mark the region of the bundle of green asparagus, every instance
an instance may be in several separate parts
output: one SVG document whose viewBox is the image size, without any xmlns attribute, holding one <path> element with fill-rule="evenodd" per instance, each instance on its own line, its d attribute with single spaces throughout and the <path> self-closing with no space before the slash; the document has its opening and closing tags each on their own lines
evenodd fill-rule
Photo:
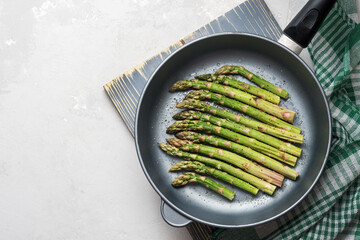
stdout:
<svg viewBox="0 0 360 240">
<path fill-rule="evenodd" d="M 275 104 L 279 104 L 280 100 L 280 97 L 270 92 L 239 81 L 231 77 L 223 75 L 211 74 L 205 74 L 195 77 L 200 80 L 204 80 L 229 86 L 239 89 L 259 97 Z"/>
<path fill-rule="evenodd" d="M 290 123 L 292 123 L 294 119 L 296 112 L 282 107 L 255 96 L 247 93 L 238 89 L 232 87 L 228 87 L 220 84 L 214 83 L 210 83 L 206 81 L 203 81 L 195 79 L 188 79 L 184 80 L 181 80 L 177 82 L 170 88 L 170 92 L 173 92 L 183 90 L 187 90 L 192 88 L 195 89 L 200 89 L 209 90 L 226 96 L 237 100 L 259 109 L 281 119 Z"/>
<path fill-rule="evenodd" d="M 236 153 L 260 163 L 265 166 L 295 181 L 298 175 L 298 172 L 261 153 L 255 151 L 245 146 L 224 139 L 189 131 L 185 131 L 183 132 L 176 133 L 176 137 L 183 139 L 189 140 L 195 143 L 199 143 L 200 142 L 205 143 L 209 143 L 208 144 L 226 149 Z"/>
<path fill-rule="evenodd" d="M 205 131 L 206 133 L 210 133 L 224 138 L 239 144 L 244 145 L 258 152 L 260 152 L 268 156 L 293 166 L 296 162 L 297 158 L 289 154 L 283 152 L 273 147 L 263 143 L 253 138 L 250 138 L 246 136 L 232 131 L 225 128 L 214 125 L 208 122 L 199 121 L 195 120 L 184 120 L 182 121 L 177 121 L 172 125 L 167 128 L 167 133 L 171 134 L 176 133 L 182 131 Z"/>
<path fill-rule="evenodd" d="M 260 110 L 238 101 L 227 97 L 223 95 L 208 91 L 209 90 L 198 90 L 194 91 L 191 91 L 184 99 L 210 100 L 220 105 L 225 106 L 238 112 L 243 113 L 260 121 L 278 128 L 292 132 L 299 133 L 301 132 L 301 129 L 295 126 L 280 119 L 270 115 Z"/>
<path fill-rule="evenodd" d="M 265 181 L 259 178 L 245 172 L 240 169 L 233 166 L 222 161 L 216 160 L 215 159 L 183 151 L 169 144 L 159 143 L 160 148 L 164 151 L 170 155 L 180 157 L 188 161 L 190 160 L 200 162 L 206 165 L 223 171 L 248 183 L 262 191 L 270 195 L 272 195 L 276 189 L 276 186 Z M 252 191 L 247 190 L 245 185 L 240 188 L 252 192 Z"/>
<path fill-rule="evenodd" d="M 255 195 L 260 191 L 272 195 L 277 187 L 281 187 L 284 177 L 294 180 L 299 176 L 298 172 L 280 162 L 295 166 L 297 159 L 301 155 L 302 149 L 294 144 L 302 144 L 304 139 L 300 128 L 292 125 L 296 112 L 279 106 L 280 97 L 286 99 L 290 96 L 287 91 L 250 72 L 241 66 L 225 65 L 216 71 L 216 74 L 204 74 L 192 79 L 181 80 L 177 82 L 170 88 L 170 92 L 194 89 L 175 107 L 187 109 L 174 115 L 174 119 L 179 120 L 167 128 L 167 134 L 175 134 L 176 138 L 166 139 L 169 144 L 159 143 L 160 148 L 170 155 L 180 157 L 186 160 L 173 165 L 169 171 L 191 171 L 177 176 L 171 184 L 175 187 L 183 186 L 190 182 L 197 182 L 231 200 L 234 198 L 235 193 L 231 190 L 209 178 L 198 174 L 204 174 L 214 177 Z M 242 82 L 228 75 L 237 75 L 241 75 L 258 85 L 258 87 Z M 219 105 L 232 109 L 232 111 L 216 107 L 202 101 L 209 100 Z M 220 136 L 219 137 L 203 134 L 199 132 Z M 248 115 L 249 117 L 244 116 L 237 113 Z"/>
</svg>

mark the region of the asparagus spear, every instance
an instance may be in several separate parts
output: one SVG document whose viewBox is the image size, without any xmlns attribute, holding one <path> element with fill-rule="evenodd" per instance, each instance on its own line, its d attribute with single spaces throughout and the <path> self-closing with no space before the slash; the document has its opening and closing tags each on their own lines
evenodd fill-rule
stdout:
<svg viewBox="0 0 360 240">
<path fill-rule="evenodd" d="M 224 162 L 203 156 L 183 151 L 169 144 L 158 143 L 161 149 L 170 155 L 180 157 L 186 160 L 192 160 L 196 161 L 201 162 L 207 165 L 226 172 L 247 182 L 258 188 L 262 191 L 270 195 L 272 195 L 276 189 L 276 186 L 264 181 L 263 180 L 245 172 L 243 170 L 234 167 Z"/>
<path fill-rule="evenodd" d="M 178 139 L 176 138 L 172 138 L 170 139 L 166 139 L 170 144 L 181 149 L 181 150 L 186 151 L 199 153 L 222 160 L 229 163 L 241 168 L 241 169 L 262 179 L 277 186 L 281 187 L 284 178 L 285 177 L 277 173 L 268 169 L 258 165 L 240 156 L 231 152 L 218 148 L 208 146 L 194 143 L 190 142 L 192 141 Z"/>
<path fill-rule="evenodd" d="M 228 76 L 224 75 L 210 74 L 202 74 L 204 75 L 196 76 L 195 78 L 200 80 L 204 80 L 212 82 L 229 86 L 236 88 L 254 95 L 266 100 L 275 104 L 279 104 L 280 100 L 280 97 L 268 91 L 245 83 Z"/>
<path fill-rule="evenodd" d="M 224 139 L 218 138 L 211 136 L 199 134 L 200 133 L 185 131 L 187 132 L 180 132 L 176 134 L 176 137 L 181 138 L 179 139 L 189 140 L 195 143 L 201 142 L 210 144 L 214 146 L 220 147 L 242 155 L 248 158 L 260 163 L 269 168 L 295 181 L 298 175 L 298 172 L 286 166 L 271 158 L 253 150 L 244 146 Z"/>
<path fill-rule="evenodd" d="M 288 122 L 292 123 L 294 119 L 296 112 L 286 109 L 282 107 L 269 102 L 237 89 L 210 82 L 202 81 L 195 79 L 187 79 L 185 80 L 181 80 L 177 82 L 171 87 L 169 91 L 172 92 L 182 90 L 186 90 L 191 88 L 208 90 L 222 94 L 250 105 L 261 110 L 279 118 Z"/>
<path fill-rule="evenodd" d="M 211 100 L 217 103 L 246 114 L 265 123 L 272 125 L 277 127 L 291 132 L 300 133 L 302 130 L 288 123 L 257 109 L 243 103 L 230 98 L 228 98 L 222 95 L 211 92 L 207 90 L 196 90 L 191 92 L 184 98 L 186 99 L 207 100 Z"/>
<path fill-rule="evenodd" d="M 178 163 L 177 163 L 171 167 L 169 171 L 179 171 L 183 170 L 192 171 L 199 173 L 210 175 L 227 182 L 233 185 L 249 192 L 255 195 L 256 195 L 259 189 L 240 179 L 232 176 L 228 174 L 225 172 L 217 170 L 213 168 L 208 167 L 203 164 L 199 162 L 193 161 L 183 161 Z"/>
<path fill-rule="evenodd" d="M 210 122 L 206 122 L 191 120 L 185 120 L 181 121 L 177 121 L 172 125 L 168 127 L 166 132 L 170 134 L 175 133 L 181 131 L 205 131 L 205 132 L 220 136 L 227 139 L 245 146 L 249 147 L 258 152 L 260 152 L 270 157 L 274 158 L 278 160 L 286 163 L 292 166 L 294 166 L 296 162 L 296 157 L 280 151 L 279 150 L 268 145 L 251 138 L 245 136 L 232 131 L 209 123 Z"/>
<path fill-rule="evenodd" d="M 285 99 L 286 99 L 290 96 L 289 95 L 287 91 L 273 84 L 254 74 L 249 71 L 242 66 L 229 65 L 225 65 L 220 68 L 216 71 L 216 74 L 232 74 L 241 75 L 245 77 L 256 84 L 261 88 L 265 89 Z"/>
<path fill-rule="evenodd" d="M 204 176 L 199 175 L 193 172 L 187 172 L 187 173 L 177 176 L 172 182 L 172 186 L 176 187 L 180 187 L 185 185 L 188 183 L 199 183 L 225 197 L 231 201 L 234 198 L 235 194 L 234 192 L 222 185 Z"/>
<path fill-rule="evenodd" d="M 254 120 L 233 113 L 223 109 L 218 108 L 204 102 L 198 100 L 192 99 L 187 99 L 177 104 L 176 107 L 181 108 L 193 109 L 200 111 L 208 112 L 216 116 L 228 119 L 234 122 L 242 124 L 251 128 L 285 140 L 297 143 L 303 143 L 303 135 L 297 133 L 293 133 L 288 131 L 264 124 Z"/>
</svg>

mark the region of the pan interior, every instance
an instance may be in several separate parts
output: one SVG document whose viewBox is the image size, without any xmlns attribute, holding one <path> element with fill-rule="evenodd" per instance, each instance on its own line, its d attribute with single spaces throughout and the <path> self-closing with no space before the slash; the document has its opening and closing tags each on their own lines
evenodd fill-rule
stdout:
<svg viewBox="0 0 360 240">
<path fill-rule="evenodd" d="M 238 227 L 249 226 L 269 220 L 285 212 L 299 201 L 312 186 L 322 169 L 326 156 L 329 143 L 330 126 L 326 102 L 317 81 L 302 61 L 283 48 L 267 40 L 249 35 L 228 34 L 206 38 L 188 45 L 168 59 L 155 73 L 146 88 L 139 106 L 137 119 L 136 138 L 140 160 L 145 173 L 154 188 L 166 202 L 183 214 L 197 221 L 217 226 L 232 227 Z M 198 74 L 212 73 L 223 64 L 232 64 L 241 65 L 258 75 L 288 90 L 291 98 L 287 100 L 282 100 L 280 105 L 293 110 L 297 112 L 294 124 L 302 129 L 305 135 L 304 144 L 302 144 L 303 154 L 299 159 L 295 168 L 300 176 L 297 181 L 285 179 L 282 187 L 277 189 L 273 196 L 266 195 L 260 191 L 256 197 L 228 184 L 222 183 L 227 187 L 235 191 L 236 195 L 232 203 L 200 185 L 190 185 L 178 189 L 171 187 L 171 182 L 179 173 L 169 173 L 168 169 L 181 159 L 170 156 L 165 153 L 157 146 L 157 142 L 166 142 L 165 138 L 171 138 L 175 136 L 166 134 L 166 128 L 176 121 L 171 118 L 174 114 L 181 111 L 175 107 L 176 103 L 180 102 L 189 91 L 173 93 L 167 92 L 171 85 L 181 79 L 192 78 Z M 249 82 L 241 77 L 235 77 L 245 82 Z"/>
</svg>

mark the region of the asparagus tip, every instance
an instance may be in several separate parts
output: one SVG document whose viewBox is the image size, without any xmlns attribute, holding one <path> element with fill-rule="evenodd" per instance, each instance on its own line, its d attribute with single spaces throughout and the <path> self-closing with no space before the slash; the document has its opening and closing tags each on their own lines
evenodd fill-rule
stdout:
<svg viewBox="0 0 360 240">
<path fill-rule="evenodd" d="M 199 75 L 194 78 L 201 80 L 206 80 L 212 77 L 214 75 L 212 74 L 201 74 L 203 75 Z"/>
<path fill-rule="evenodd" d="M 170 154 L 173 150 L 174 151 L 178 150 L 177 148 L 169 144 L 163 143 L 158 143 L 159 147 L 164 151 Z"/>
<path fill-rule="evenodd" d="M 184 170 L 195 170 L 200 167 L 202 167 L 205 165 L 199 162 L 193 161 L 182 161 L 173 165 L 169 170 L 170 172 Z"/>
<path fill-rule="evenodd" d="M 177 147 L 181 147 L 187 144 L 191 144 L 191 142 L 187 140 L 183 140 L 175 138 L 168 138 L 165 140 L 173 146 Z"/>
<path fill-rule="evenodd" d="M 186 99 L 176 105 L 177 108 L 185 108 L 198 110 L 202 110 L 210 106 L 210 105 L 202 101 L 195 99 L 189 98 L 191 99 Z"/>
<path fill-rule="evenodd" d="M 201 100 L 203 99 L 202 96 L 202 91 L 204 90 L 196 90 L 192 91 L 185 96 L 184 100 L 193 99 Z"/>
<path fill-rule="evenodd" d="M 229 65 L 225 65 L 221 67 L 214 73 L 217 74 L 226 74 L 230 72 L 229 66 L 230 68 L 231 66 Z"/>
<path fill-rule="evenodd" d="M 195 135 L 197 134 L 196 132 L 186 131 L 181 131 L 183 132 L 178 132 L 175 136 L 180 139 L 187 140 L 191 140 L 191 141 L 195 140 Z"/>
<path fill-rule="evenodd" d="M 171 125 L 166 129 L 166 133 L 168 134 L 172 134 L 177 132 L 179 131 L 178 128 L 179 122 L 175 122 L 175 123 Z"/>
<path fill-rule="evenodd" d="M 192 115 L 196 113 L 195 112 L 190 110 L 191 111 L 185 111 L 178 113 L 173 116 L 173 118 L 178 120 L 191 119 Z"/>
<path fill-rule="evenodd" d="M 190 173 L 184 173 L 186 174 L 182 174 L 178 176 L 173 180 L 171 184 L 173 185 L 171 186 L 178 187 L 183 186 L 187 184 L 191 178 Z"/>
<path fill-rule="evenodd" d="M 176 82 L 170 87 L 169 91 L 172 92 L 186 90 L 190 88 L 191 86 L 192 85 L 188 83 L 187 80 L 181 80 Z"/>
<path fill-rule="evenodd" d="M 187 99 L 185 100 L 184 100 L 176 105 L 177 108 L 189 108 L 187 107 L 196 101 L 197 100 L 191 99 Z"/>
</svg>

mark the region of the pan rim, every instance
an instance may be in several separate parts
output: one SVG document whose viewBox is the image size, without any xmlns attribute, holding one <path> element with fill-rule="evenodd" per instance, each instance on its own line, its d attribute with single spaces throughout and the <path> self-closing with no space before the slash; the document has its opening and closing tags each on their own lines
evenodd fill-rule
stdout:
<svg viewBox="0 0 360 240">
<path fill-rule="evenodd" d="M 301 202 L 310 192 L 315 186 L 323 172 L 329 156 L 331 146 L 332 134 L 332 121 L 330 107 L 324 91 L 318 79 L 310 68 L 299 56 L 283 45 L 271 39 L 258 35 L 250 33 L 228 32 L 221 33 L 215 33 L 207 36 L 201 37 L 183 45 L 172 53 L 153 71 L 142 92 L 137 106 L 134 131 L 136 151 L 140 164 L 145 175 L 150 184 L 163 201 L 176 211 L 179 214 L 197 222 L 216 227 L 225 228 L 242 228 L 251 227 L 266 223 L 279 217 L 291 210 Z M 297 59 L 306 69 L 311 75 L 318 87 L 325 104 L 329 128 L 329 133 L 325 157 L 321 167 L 315 179 L 307 191 L 295 202 L 285 210 L 267 219 L 253 223 L 236 225 L 214 223 L 197 218 L 185 212 L 174 204 L 163 195 L 151 178 L 145 167 L 138 142 L 139 135 L 138 129 L 139 115 L 142 102 L 148 87 L 153 80 L 157 72 L 174 56 L 188 46 L 210 38 L 229 36 L 236 36 L 242 37 L 242 36 L 258 38 L 276 45 L 283 49 Z"/>
</svg>

